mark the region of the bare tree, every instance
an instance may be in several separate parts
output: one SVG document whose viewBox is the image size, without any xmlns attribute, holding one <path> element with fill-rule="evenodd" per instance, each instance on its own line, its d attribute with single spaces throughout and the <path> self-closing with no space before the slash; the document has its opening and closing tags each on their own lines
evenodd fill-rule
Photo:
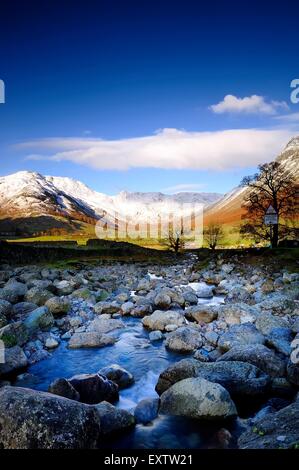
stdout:
<svg viewBox="0 0 299 470">
<path fill-rule="evenodd" d="M 296 208 L 298 211 L 298 185 L 290 174 L 286 172 L 282 164 L 278 162 L 273 162 L 259 166 L 259 170 L 255 175 L 246 177 L 242 181 L 242 185 L 248 187 L 250 191 L 246 195 L 242 206 L 245 210 L 245 214 L 242 217 L 245 221 L 239 232 L 244 235 L 249 235 L 257 241 L 262 240 L 270 240 L 272 247 L 277 247 L 279 239 L 284 238 L 287 233 L 291 233 L 290 226 L 290 221 L 296 220 Z M 268 226 L 264 224 L 264 218 L 267 210 L 271 205 L 275 211 L 278 219 L 276 224 Z"/>
<path fill-rule="evenodd" d="M 209 247 L 213 250 L 215 250 L 220 241 L 223 239 L 224 235 L 223 229 L 221 225 L 219 223 L 211 222 L 210 222 L 208 226 L 205 228 L 203 233 L 205 241 L 206 241 Z"/>
<path fill-rule="evenodd" d="M 170 230 L 168 237 L 164 243 L 167 247 L 177 255 L 179 252 L 184 250 L 185 246 L 185 240 L 183 234 L 183 229 L 174 231 Z"/>
</svg>

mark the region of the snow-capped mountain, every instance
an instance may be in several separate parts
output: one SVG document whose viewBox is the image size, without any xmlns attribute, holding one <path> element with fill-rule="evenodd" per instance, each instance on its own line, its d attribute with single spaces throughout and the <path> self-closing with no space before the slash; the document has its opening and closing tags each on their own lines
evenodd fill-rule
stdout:
<svg viewBox="0 0 299 470">
<path fill-rule="evenodd" d="M 205 213 L 205 223 L 207 223 L 211 220 L 216 220 L 222 223 L 230 223 L 239 222 L 241 217 L 242 211 L 241 206 L 248 189 L 245 187 L 239 186 L 228 193 L 221 199 L 207 207 Z M 287 145 L 281 154 L 276 159 L 283 167 L 286 173 L 292 175 L 295 180 L 299 181 L 299 136 L 292 139 Z"/>
<path fill-rule="evenodd" d="M 120 221 L 129 216 L 133 220 L 147 219 L 152 220 L 158 213 L 169 212 L 173 207 L 178 208 L 184 203 L 203 204 L 205 224 L 213 219 L 223 223 L 239 223 L 242 211 L 241 206 L 247 189 L 243 187 L 238 187 L 224 196 L 217 193 L 180 193 L 172 195 L 168 195 L 158 192 L 143 193 L 139 192 L 132 193 L 123 191 L 116 195 L 112 196 L 97 192 L 91 189 L 82 182 L 65 177 L 44 176 L 35 172 L 22 171 L 8 176 L 0 177 L 0 235 L 4 232 L 13 232 L 16 226 L 23 230 L 24 224 L 28 233 L 45 232 L 50 228 L 59 228 L 74 231 L 81 230 L 84 224 L 94 225 L 100 219 L 108 224 L 114 224 L 114 217 L 116 212 Z M 299 181 L 299 136 L 292 139 L 276 160 L 282 164 L 286 172 L 291 174 Z"/>
<path fill-rule="evenodd" d="M 110 196 L 93 190 L 81 182 L 65 177 L 44 176 L 35 172 L 22 171 L 11 175 L 0 178 L 0 219 L 9 220 L 49 217 L 60 220 L 77 221 L 93 224 L 99 219 L 103 219 L 109 223 L 114 214 L 118 213 L 120 219 L 128 215 L 132 217 L 151 217 L 157 209 L 161 211 L 168 210 L 169 206 L 175 203 L 197 203 L 206 206 L 220 199 L 223 195 L 216 193 L 180 193 L 173 195 L 166 195 L 162 193 L 130 193 L 124 191 L 114 196 Z"/>
</svg>

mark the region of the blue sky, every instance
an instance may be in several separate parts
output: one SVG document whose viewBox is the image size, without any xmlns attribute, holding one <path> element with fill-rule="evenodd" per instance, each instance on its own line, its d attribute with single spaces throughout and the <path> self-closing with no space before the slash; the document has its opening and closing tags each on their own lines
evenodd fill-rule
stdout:
<svg viewBox="0 0 299 470">
<path fill-rule="evenodd" d="M 208 5 L 193 1 L 91 1 L 32 1 L 22 2 L 12 1 L 1 7 L 0 30 L 0 79 L 4 80 L 6 88 L 6 103 L 0 105 L 0 176 L 20 170 L 32 170 L 47 174 L 69 176 L 83 181 L 96 190 L 112 194 L 124 189 L 131 191 L 174 191 L 175 187 L 195 190 L 225 192 L 238 184 L 242 176 L 253 171 L 258 163 L 271 159 L 281 150 L 291 136 L 299 133 L 299 104 L 290 103 L 290 81 L 299 77 L 298 40 L 298 2 L 286 0 L 279 5 L 261 1 L 215 2 Z"/>
</svg>

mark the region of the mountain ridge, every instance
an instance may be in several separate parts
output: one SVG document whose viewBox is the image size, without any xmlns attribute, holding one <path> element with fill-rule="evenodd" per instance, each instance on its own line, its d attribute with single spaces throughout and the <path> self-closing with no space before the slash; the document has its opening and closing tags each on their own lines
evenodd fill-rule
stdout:
<svg viewBox="0 0 299 470">
<path fill-rule="evenodd" d="M 175 202 L 180 203 L 199 203 L 206 206 L 221 198 L 223 194 L 215 193 L 179 193 L 171 195 L 156 192 L 146 193 L 139 192 L 133 193 L 123 191 L 113 197 L 93 190 L 80 181 L 67 177 L 45 176 L 37 172 L 20 171 L 7 176 L 0 177 L 0 232 L 13 232 L 13 225 L 24 225 L 24 219 L 36 220 L 43 218 L 49 222 L 48 218 L 64 220 L 71 231 L 74 229 L 72 221 L 93 225 L 100 219 L 106 219 L 109 224 L 113 213 L 128 214 L 132 216 L 143 213 L 151 217 L 157 207 L 162 210 Z M 47 227 L 42 226 L 40 232 L 45 232 Z M 54 228 L 56 227 L 53 219 L 50 225 Z M 57 228 L 62 228 L 60 222 Z"/>
<path fill-rule="evenodd" d="M 202 193 L 182 192 L 170 195 L 159 192 L 133 192 L 123 191 L 114 196 L 108 195 L 95 191 L 82 182 L 68 177 L 44 176 L 37 172 L 22 171 L 0 178 L 0 236 L 4 231 L 13 233 L 17 227 L 22 232 L 24 225 L 28 233 L 47 233 L 48 228 L 75 232 L 85 230 L 86 226 L 93 227 L 99 219 L 109 224 L 114 223 L 113 214 L 119 213 L 119 221 L 128 215 L 134 220 L 135 216 L 153 218 L 157 211 L 169 210 L 170 204 L 195 203 L 203 204 L 204 212 L 204 224 L 214 221 L 224 224 L 239 224 L 242 216 L 242 204 L 248 188 L 240 186 L 223 195 L 218 193 Z M 299 135 L 290 140 L 276 160 L 282 164 L 286 172 L 293 175 L 299 182 Z"/>
</svg>

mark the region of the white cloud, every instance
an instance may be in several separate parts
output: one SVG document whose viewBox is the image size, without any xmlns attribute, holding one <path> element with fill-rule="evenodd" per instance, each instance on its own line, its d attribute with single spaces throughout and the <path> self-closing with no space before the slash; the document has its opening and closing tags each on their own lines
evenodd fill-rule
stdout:
<svg viewBox="0 0 299 470">
<path fill-rule="evenodd" d="M 295 113 L 292 113 L 284 115 L 275 116 L 275 119 L 277 119 L 283 122 L 291 123 L 295 123 L 299 122 L 299 112 Z"/>
<path fill-rule="evenodd" d="M 143 137 L 115 140 L 107 140 L 84 138 L 57 138 L 45 139 L 22 143 L 17 145 L 20 150 L 34 150 L 34 155 L 27 156 L 28 159 L 45 159 L 58 162 L 68 161 L 100 170 L 127 170 L 132 168 L 186 169 L 209 170 L 221 170 L 253 166 L 263 162 L 272 160 L 283 148 L 294 134 L 290 129 L 238 129 L 209 132 L 190 132 L 182 130 L 172 129 L 159 130 L 156 134 Z"/>
<path fill-rule="evenodd" d="M 175 193 L 173 194 L 180 192 L 197 192 L 202 190 L 207 186 L 204 184 L 193 184 L 187 183 L 185 184 L 179 184 L 162 189 L 161 191 L 165 193 Z"/>
<path fill-rule="evenodd" d="M 271 101 L 267 102 L 263 96 L 253 95 L 249 97 L 239 98 L 233 95 L 226 95 L 222 101 L 217 104 L 210 106 L 210 110 L 217 114 L 230 113 L 258 114 L 274 115 L 280 110 L 288 110 L 289 108 L 286 102 L 282 101 Z"/>
</svg>

